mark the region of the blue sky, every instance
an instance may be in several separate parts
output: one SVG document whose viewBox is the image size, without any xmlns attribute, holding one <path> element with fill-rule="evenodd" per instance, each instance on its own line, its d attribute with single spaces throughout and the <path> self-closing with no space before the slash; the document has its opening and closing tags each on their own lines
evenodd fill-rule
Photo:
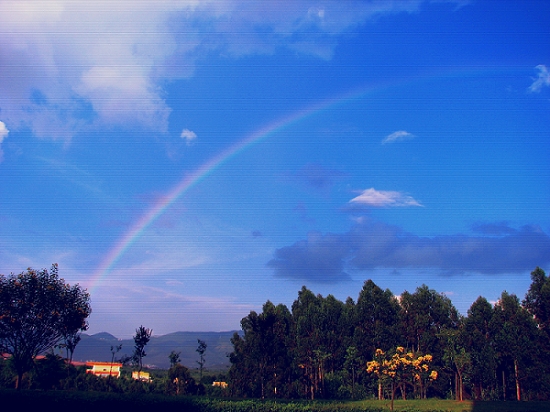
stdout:
<svg viewBox="0 0 550 412">
<path fill-rule="evenodd" d="M 319 294 L 356 299 L 367 278 L 398 295 L 424 284 L 447 295 L 463 314 L 480 294 L 494 302 L 504 289 L 523 298 L 536 265 L 550 271 L 550 53 L 550 3 L 542 0 L 520 1 L 353 1 L 177 0 L 155 1 L 20 0 L 0 2 L 0 273 L 8 274 L 58 263 L 63 278 L 88 288 L 92 298 L 91 333 L 105 331 L 128 338 L 141 323 L 159 334 L 180 331 L 238 330 L 240 319 L 269 300 L 290 306 L 302 284 Z"/>
</svg>

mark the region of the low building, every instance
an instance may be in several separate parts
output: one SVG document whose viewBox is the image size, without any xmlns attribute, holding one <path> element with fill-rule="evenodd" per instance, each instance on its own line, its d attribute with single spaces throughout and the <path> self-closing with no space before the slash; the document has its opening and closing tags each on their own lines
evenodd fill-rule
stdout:
<svg viewBox="0 0 550 412">
<path fill-rule="evenodd" d="M 138 380 L 147 382 L 151 381 L 150 373 L 149 372 L 141 371 L 142 372 L 137 371 L 133 371 L 132 373 L 132 377 L 134 380 Z"/>
<path fill-rule="evenodd" d="M 110 376 L 118 378 L 121 374 L 122 363 L 100 362 L 86 362 L 86 366 L 91 367 L 91 369 L 89 369 L 85 372 L 98 376 L 103 377 L 108 377 Z"/>
<path fill-rule="evenodd" d="M 226 382 L 222 381 L 214 381 L 212 384 L 213 387 L 219 387 L 223 389 L 225 389 L 229 386 L 228 385 Z"/>
</svg>

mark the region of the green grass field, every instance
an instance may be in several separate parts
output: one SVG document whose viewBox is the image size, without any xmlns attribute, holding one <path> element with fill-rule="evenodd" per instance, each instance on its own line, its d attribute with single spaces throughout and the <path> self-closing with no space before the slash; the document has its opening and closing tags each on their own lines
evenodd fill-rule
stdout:
<svg viewBox="0 0 550 412">
<path fill-rule="evenodd" d="M 550 402 L 509 402 L 493 401 L 479 402 L 467 401 L 459 402 L 450 400 L 429 399 L 425 400 L 394 400 L 394 411 L 417 411 L 428 412 L 432 411 L 465 412 L 544 412 L 550 411 Z M 351 402 L 361 405 L 366 409 L 373 408 L 377 408 L 383 410 L 390 410 L 390 401 L 367 400 L 369 401 Z"/>
<path fill-rule="evenodd" d="M 373 400 L 346 402 L 333 401 L 329 402 L 240 400 L 214 399 L 203 397 L 170 397 L 159 395 L 138 395 L 90 392 L 52 391 L 30 391 L 0 390 L 0 404 L 18 405 L 19 410 L 41 410 L 56 409 L 73 410 L 81 412 L 103 409 L 139 412 L 144 411 L 213 412 L 378 412 L 390 410 L 390 402 Z M 458 402 L 446 400 L 430 399 L 426 400 L 395 400 L 394 410 L 404 412 L 541 412 L 550 411 L 550 402 Z"/>
</svg>

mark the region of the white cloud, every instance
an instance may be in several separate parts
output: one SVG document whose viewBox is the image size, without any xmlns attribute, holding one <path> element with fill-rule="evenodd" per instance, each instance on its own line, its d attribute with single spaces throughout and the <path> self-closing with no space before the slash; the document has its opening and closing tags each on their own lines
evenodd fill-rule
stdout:
<svg viewBox="0 0 550 412">
<path fill-rule="evenodd" d="M 413 134 L 403 130 L 399 130 L 399 131 L 394 132 L 387 136 L 382 140 L 382 144 L 392 143 L 400 141 L 407 140 L 411 139 L 415 137 Z"/>
<path fill-rule="evenodd" d="M 399 207 L 422 206 L 420 203 L 410 196 L 397 191 L 379 191 L 373 188 L 365 190 L 358 196 L 350 200 L 349 202 L 354 205 L 359 205 L 373 207 Z"/>
<path fill-rule="evenodd" d="M 253 54 L 271 54 L 282 47 L 323 58 L 331 57 L 339 35 L 369 19 L 388 13 L 417 12 L 424 0 L 355 2 L 326 1 L 321 8 L 315 8 L 311 0 L 281 2 L 258 0 L 142 0 L 137 2 L 128 0 L 2 0 L 0 4 L 0 24 L 3 33 L 0 42 L 0 60 L 11 64 L 0 66 L 0 93 L 6 103 L 2 106 L 2 114 L 9 124 L 28 127 L 38 136 L 62 138 L 68 140 L 74 132 L 85 126 L 101 127 L 104 123 L 162 131 L 168 130 L 169 107 L 164 97 L 163 88 L 167 81 L 192 76 L 196 61 L 214 52 L 230 56 Z"/>
<path fill-rule="evenodd" d="M 4 139 L 8 136 L 9 132 L 4 122 L 0 121 L 0 163 L 3 159 L 3 152 L 1 146 Z"/>
<path fill-rule="evenodd" d="M 530 92 L 534 92 L 536 93 L 540 92 L 543 87 L 550 87 L 550 74 L 547 67 L 544 65 L 539 65 L 534 68 L 538 71 L 538 77 L 534 79 L 533 83 L 531 85 L 528 89 Z"/>
<path fill-rule="evenodd" d="M 4 122 L 0 121 L 0 144 L 2 143 L 4 139 L 8 136 L 9 132 Z"/>
<path fill-rule="evenodd" d="M 185 140 L 187 145 L 191 145 L 197 137 L 196 133 L 188 129 L 184 129 L 181 133 L 180 137 Z"/>
</svg>

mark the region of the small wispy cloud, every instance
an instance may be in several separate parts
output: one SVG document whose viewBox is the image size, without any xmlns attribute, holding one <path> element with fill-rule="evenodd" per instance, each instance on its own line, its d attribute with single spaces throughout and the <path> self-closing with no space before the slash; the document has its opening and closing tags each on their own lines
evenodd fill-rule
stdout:
<svg viewBox="0 0 550 412">
<path fill-rule="evenodd" d="M 4 122 L 0 121 L 0 162 L 2 161 L 3 157 L 3 152 L 1 148 L 2 143 L 4 139 L 8 136 L 9 132 Z"/>
<path fill-rule="evenodd" d="M 543 87 L 550 87 L 550 73 L 548 69 L 545 65 L 537 65 L 534 69 L 538 71 L 538 76 L 533 79 L 533 83 L 529 86 L 528 91 L 534 93 L 540 92 Z"/>
<path fill-rule="evenodd" d="M 382 141 L 382 144 L 393 143 L 401 141 L 413 139 L 416 136 L 413 134 L 403 130 L 399 130 L 399 131 L 394 132 L 385 137 Z"/>
<path fill-rule="evenodd" d="M 365 190 L 358 196 L 350 200 L 349 203 L 356 206 L 381 207 L 401 207 L 424 206 L 412 197 L 401 192 L 395 191 L 380 191 L 373 188 L 370 188 Z"/>
<path fill-rule="evenodd" d="M 196 139 L 197 137 L 196 133 L 188 129 L 184 129 L 181 133 L 180 137 L 185 140 L 187 145 L 192 145 Z"/>
</svg>

